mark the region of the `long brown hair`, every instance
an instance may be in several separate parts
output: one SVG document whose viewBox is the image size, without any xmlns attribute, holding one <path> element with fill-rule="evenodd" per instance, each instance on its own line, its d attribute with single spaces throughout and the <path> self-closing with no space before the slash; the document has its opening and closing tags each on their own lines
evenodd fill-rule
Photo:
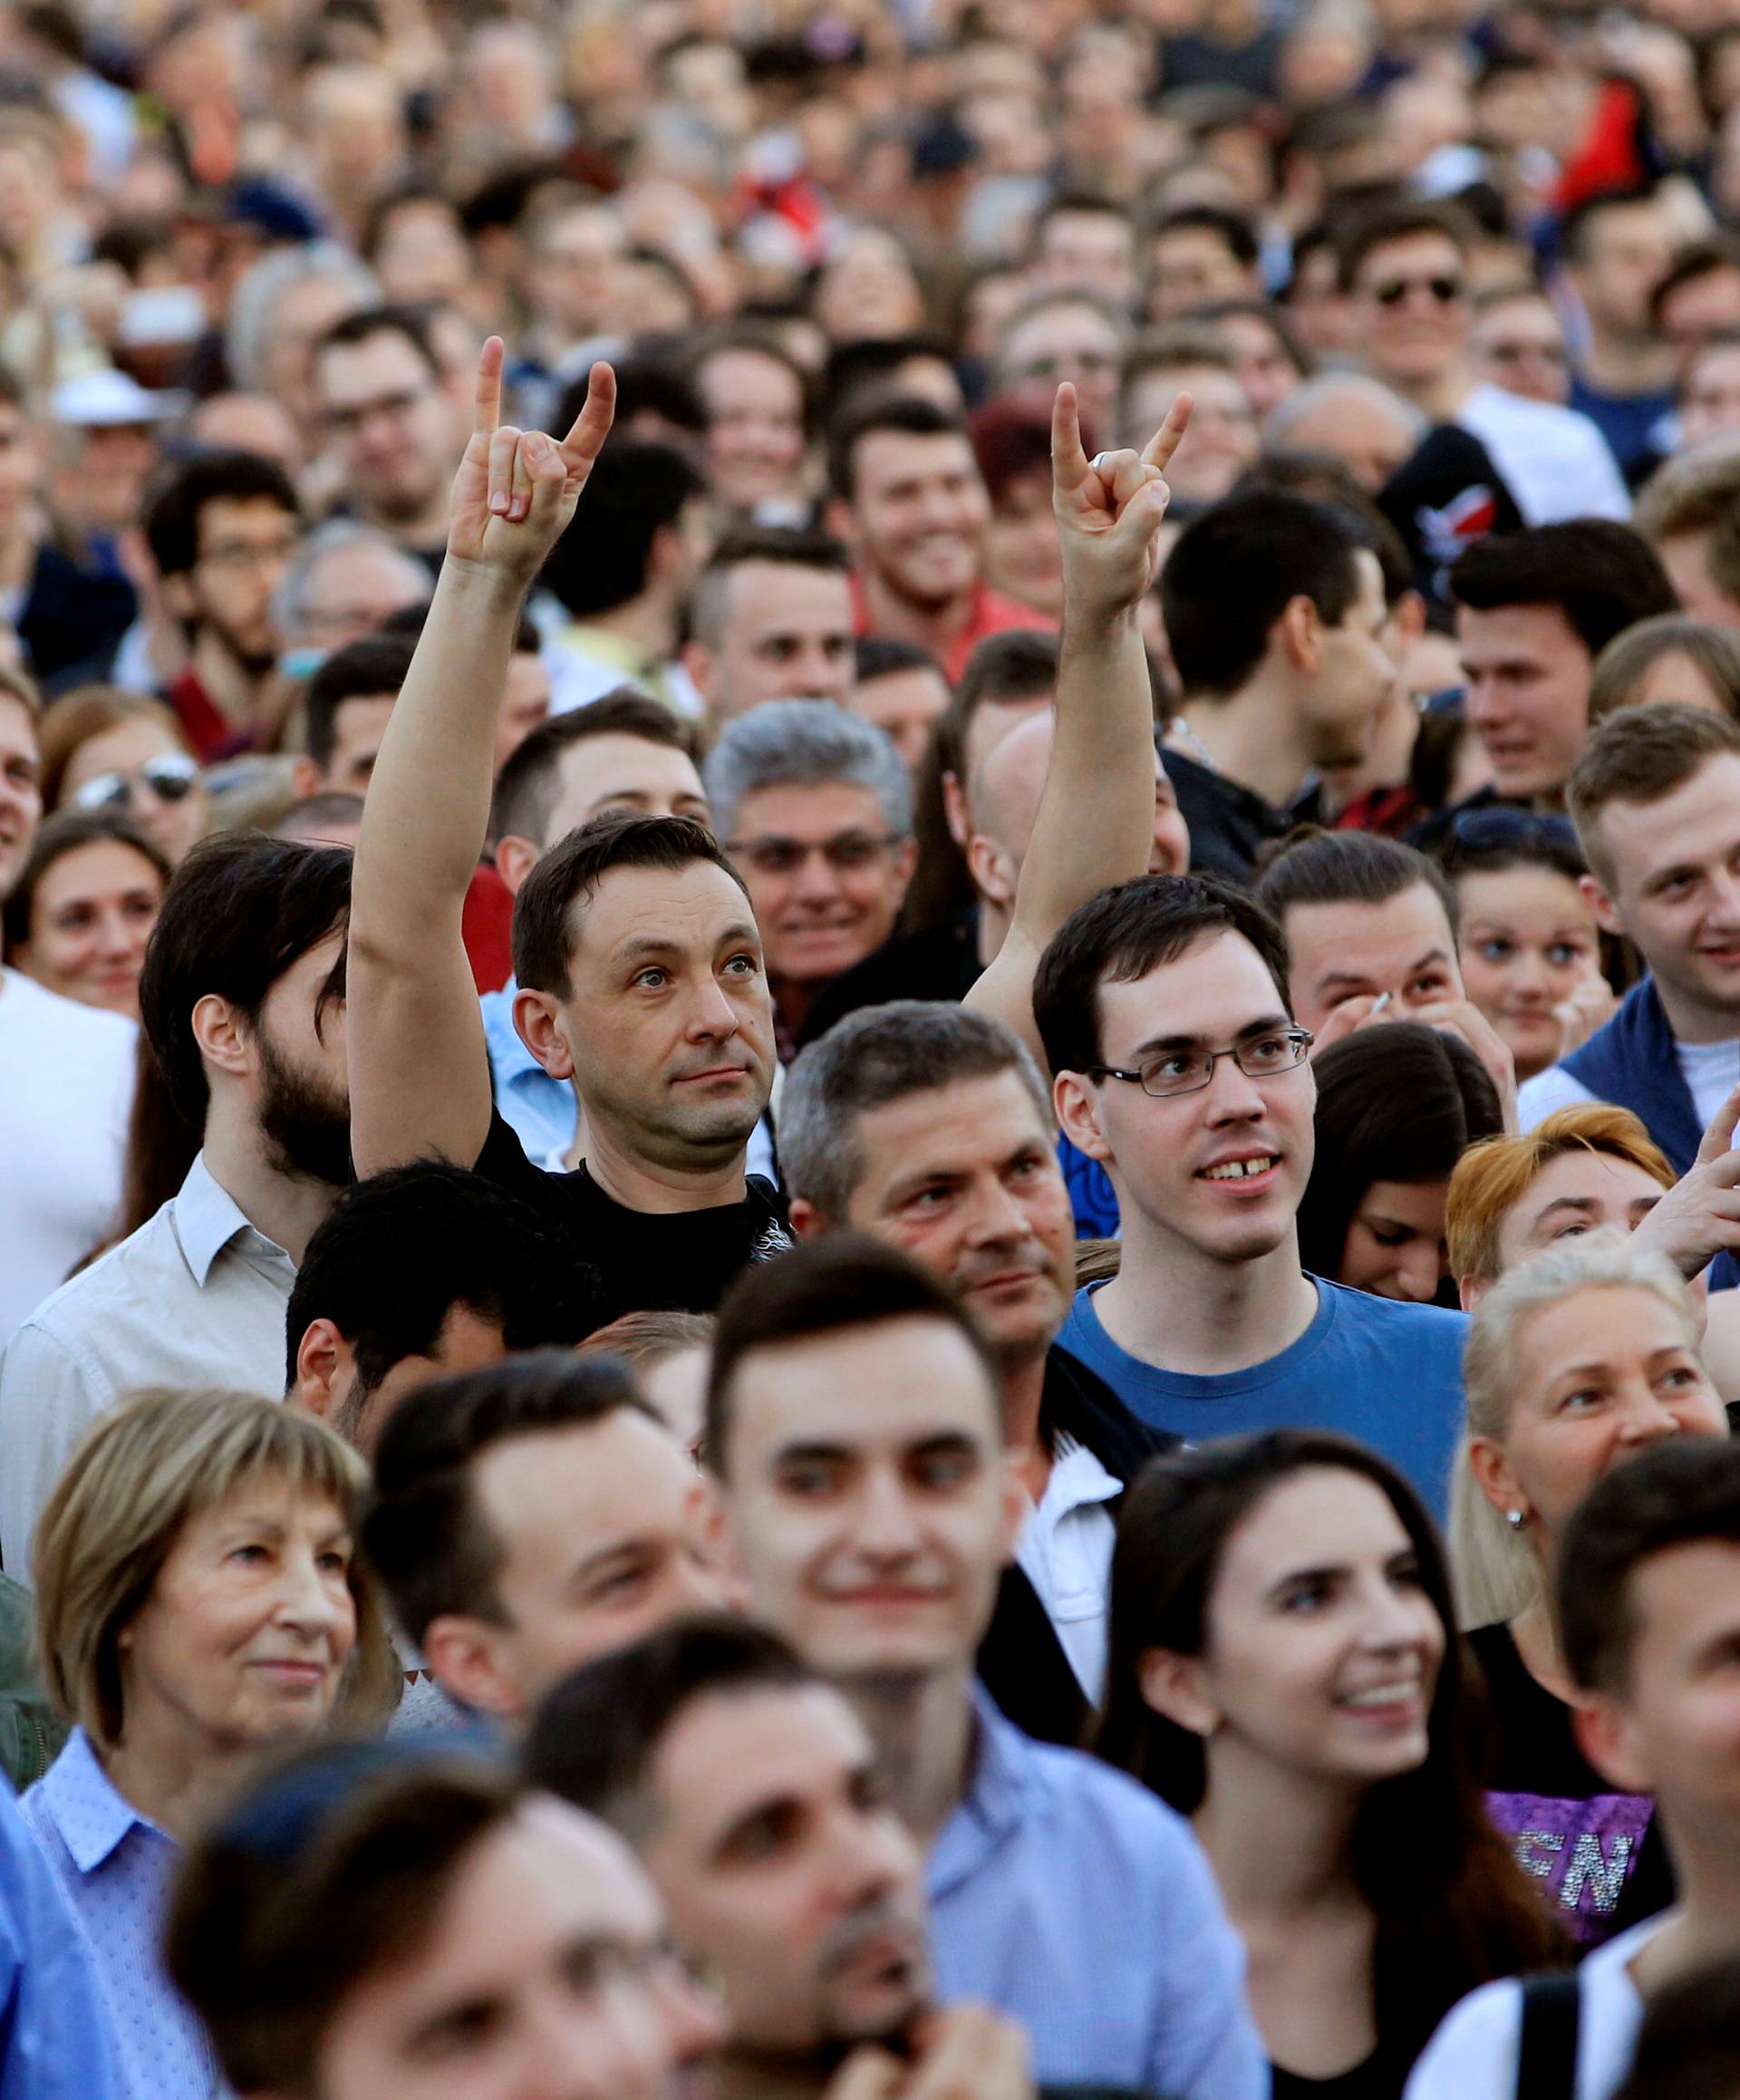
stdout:
<svg viewBox="0 0 1740 2100">
<path fill-rule="evenodd" d="M 1155 1460 L 1124 1497 L 1112 1577 L 1107 1705 L 1093 1746 L 1100 1756 L 1136 1776 L 1185 1815 L 1200 1806 L 1208 1785 L 1204 1741 L 1150 1708 L 1139 1689 L 1141 1658 L 1156 1647 L 1197 1656 L 1206 1649 L 1210 1602 L 1230 1538 L 1274 1490 L 1302 1474 L 1329 1468 L 1371 1481 L 1388 1501 L 1416 1552 L 1421 1585 L 1444 1627 L 1445 1648 L 1429 1716 L 1427 1756 L 1416 1770 L 1375 1784 L 1362 1804 L 1352 1837 L 1354 1881 L 1375 1915 L 1374 1998 L 1386 2052 L 1416 2054 L 1448 2006 L 1482 1982 L 1561 1960 L 1564 1941 L 1486 1817 L 1481 1788 L 1488 1727 L 1480 1684 L 1457 1632 L 1446 1565 L 1433 1522 L 1408 1484 L 1378 1456 L 1348 1438 L 1302 1429 L 1220 1440 Z"/>
</svg>

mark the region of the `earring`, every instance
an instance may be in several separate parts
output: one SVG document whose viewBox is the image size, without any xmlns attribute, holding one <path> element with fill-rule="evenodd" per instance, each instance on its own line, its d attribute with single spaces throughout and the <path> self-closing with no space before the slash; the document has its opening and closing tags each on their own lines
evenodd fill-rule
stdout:
<svg viewBox="0 0 1740 2100">
<path fill-rule="evenodd" d="M 1526 1519 L 1524 1511 L 1519 1508 L 1513 1508 L 1506 1512 L 1506 1521 L 1513 1529 L 1520 1531 L 1525 1524 Z"/>
</svg>

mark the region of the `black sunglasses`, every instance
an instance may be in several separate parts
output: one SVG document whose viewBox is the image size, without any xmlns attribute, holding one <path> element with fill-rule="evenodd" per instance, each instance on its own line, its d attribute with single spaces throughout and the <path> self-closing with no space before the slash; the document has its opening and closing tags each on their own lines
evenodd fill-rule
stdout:
<svg viewBox="0 0 1740 2100">
<path fill-rule="evenodd" d="M 1462 297 L 1464 287 L 1461 279 L 1449 276 L 1434 276 L 1426 278 L 1402 278 L 1386 279 L 1376 285 L 1374 295 L 1378 302 L 1386 308 L 1399 305 L 1412 289 L 1427 290 L 1439 305 L 1448 305 Z"/>
</svg>

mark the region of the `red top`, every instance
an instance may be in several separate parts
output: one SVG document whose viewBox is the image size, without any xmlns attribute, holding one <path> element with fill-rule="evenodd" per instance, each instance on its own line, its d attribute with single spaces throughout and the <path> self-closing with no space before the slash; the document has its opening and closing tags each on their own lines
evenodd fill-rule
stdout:
<svg viewBox="0 0 1740 2100">
<path fill-rule="evenodd" d="M 941 659 L 942 670 L 952 686 L 958 683 L 975 646 L 990 635 L 1014 630 L 1055 632 L 1057 622 L 1033 607 L 981 583 L 976 586 L 970 622 Z M 860 578 L 855 572 L 851 578 L 855 629 L 859 635 L 875 632 Z"/>
<path fill-rule="evenodd" d="M 472 876 L 466 897 L 462 919 L 464 944 L 479 994 L 501 989 L 512 974 L 510 939 L 513 896 L 493 863 L 481 862 Z"/>
</svg>

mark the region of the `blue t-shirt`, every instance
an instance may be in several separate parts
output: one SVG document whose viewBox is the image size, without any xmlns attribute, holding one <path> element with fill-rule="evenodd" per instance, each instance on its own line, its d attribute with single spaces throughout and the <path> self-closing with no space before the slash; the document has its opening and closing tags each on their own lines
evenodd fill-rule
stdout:
<svg viewBox="0 0 1740 2100">
<path fill-rule="evenodd" d="M 1279 1355 L 1244 1370 L 1215 1375 L 1176 1374 L 1126 1353 L 1107 1332 L 1091 1301 L 1099 1283 L 1079 1291 L 1058 1341 L 1107 1382 L 1140 1420 L 1193 1441 L 1286 1427 L 1329 1429 L 1355 1437 L 1381 1454 L 1405 1475 L 1440 1519 L 1446 1510 L 1452 1458 L 1464 1416 L 1461 1363 L 1467 1321 L 1461 1312 L 1389 1301 L 1314 1278 L 1319 1298 L 1317 1313 L 1302 1335 Z"/>
</svg>

